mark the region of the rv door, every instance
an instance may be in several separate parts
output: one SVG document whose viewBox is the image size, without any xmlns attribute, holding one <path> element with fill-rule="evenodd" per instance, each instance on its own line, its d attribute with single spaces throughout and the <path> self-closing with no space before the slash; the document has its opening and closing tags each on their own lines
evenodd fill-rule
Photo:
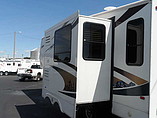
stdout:
<svg viewBox="0 0 157 118">
<path fill-rule="evenodd" d="M 77 104 L 86 103 L 91 103 L 96 102 L 109 101 L 110 99 L 111 73 L 111 48 L 112 28 L 111 21 L 109 20 L 101 19 L 93 17 L 81 16 L 79 18 L 79 25 L 78 46 L 78 58 L 77 63 L 78 61 L 77 82 L 76 102 Z"/>
</svg>

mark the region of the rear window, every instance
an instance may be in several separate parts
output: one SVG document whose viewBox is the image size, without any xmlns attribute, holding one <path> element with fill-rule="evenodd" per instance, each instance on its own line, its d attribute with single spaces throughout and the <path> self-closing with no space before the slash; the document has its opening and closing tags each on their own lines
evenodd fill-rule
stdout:
<svg viewBox="0 0 157 118">
<path fill-rule="evenodd" d="M 31 68 L 34 69 L 41 69 L 40 65 L 32 65 Z"/>
</svg>

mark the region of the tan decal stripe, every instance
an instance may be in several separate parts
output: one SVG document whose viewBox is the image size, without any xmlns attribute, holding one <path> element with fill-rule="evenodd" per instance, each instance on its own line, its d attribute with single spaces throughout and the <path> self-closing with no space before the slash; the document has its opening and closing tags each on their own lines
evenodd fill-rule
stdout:
<svg viewBox="0 0 157 118">
<path fill-rule="evenodd" d="M 137 84 L 138 85 L 144 84 L 148 82 L 148 81 L 145 80 L 141 78 L 130 73 L 116 67 L 114 67 L 114 71 L 115 71 L 122 75 L 126 77 Z"/>
<path fill-rule="evenodd" d="M 113 90 L 113 94 L 118 95 L 133 96 L 149 96 L 149 83 L 145 83 L 147 84 L 144 84 L 140 86 L 136 86 L 131 88 L 125 89 L 123 89 Z"/>
<path fill-rule="evenodd" d="M 53 66 L 52 66 L 62 77 L 64 81 L 65 85 L 64 89 L 65 91 L 76 92 L 76 77 L 68 72 L 60 68 Z"/>
<path fill-rule="evenodd" d="M 119 79 L 115 77 L 114 76 L 113 83 L 113 84 L 118 83 L 116 82 L 123 81 Z"/>
<path fill-rule="evenodd" d="M 113 88 L 122 88 L 131 87 L 135 86 L 135 82 L 134 84 L 133 82 L 127 83 L 120 79 L 116 77 L 114 77 L 113 82 Z"/>
</svg>

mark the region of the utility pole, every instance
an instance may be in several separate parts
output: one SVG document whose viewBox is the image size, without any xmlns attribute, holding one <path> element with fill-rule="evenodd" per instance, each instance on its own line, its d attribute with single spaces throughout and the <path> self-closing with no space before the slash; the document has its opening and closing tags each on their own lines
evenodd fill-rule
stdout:
<svg viewBox="0 0 157 118">
<path fill-rule="evenodd" d="M 15 60 L 16 50 L 16 35 L 17 33 L 21 34 L 23 32 L 19 31 L 18 32 L 14 32 L 14 42 L 13 55 L 13 60 Z"/>
<path fill-rule="evenodd" d="M 14 42 L 13 55 L 13 60 L 15 60 L 16 47 L 16 32 L 14 32 Z"/>
</svg>

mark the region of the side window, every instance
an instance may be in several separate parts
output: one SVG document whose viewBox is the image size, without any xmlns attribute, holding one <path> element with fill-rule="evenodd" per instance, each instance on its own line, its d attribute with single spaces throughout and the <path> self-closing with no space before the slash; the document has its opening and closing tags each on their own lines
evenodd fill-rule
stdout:
<svg viewBox="0 0 157 118">
<path fill-rule="evenodd" d="M 21 64 L 18 64 L 18 66 L 21 66 Z"/>
<path fill-rule="evenodd" d="M 54 45 L 54 61 L 59 61 L 70 62 L 71 56 L 71 32 L 72 30 L 71 25 L 68 25 L 60 29 L 55 32 Z"/>
<path fill-rule="evenodd" d="M 140 66 L 143 64 L 143 60 L 144 46 L 144 19 L 142 18 L 138 18 L 140 19 L 136 19 L 128 22 L 127 27 L 126 45 L 126 63 L 127 65 Z"/>
<path fill-rule="evenodd" d="M 11 64 L 9 63 L 7 63 L 7 66 L 11 66 Z"/>
<path fill-rule="evenodd" d="M 83 29 L 83 58 L 86 60 L 104 60 L 105 58 L 105 37 L 106 29 L 104 25 L 100 24 L 98 24 L 86 22 L 85 24 L 84 22 Z"/>
</svg>

